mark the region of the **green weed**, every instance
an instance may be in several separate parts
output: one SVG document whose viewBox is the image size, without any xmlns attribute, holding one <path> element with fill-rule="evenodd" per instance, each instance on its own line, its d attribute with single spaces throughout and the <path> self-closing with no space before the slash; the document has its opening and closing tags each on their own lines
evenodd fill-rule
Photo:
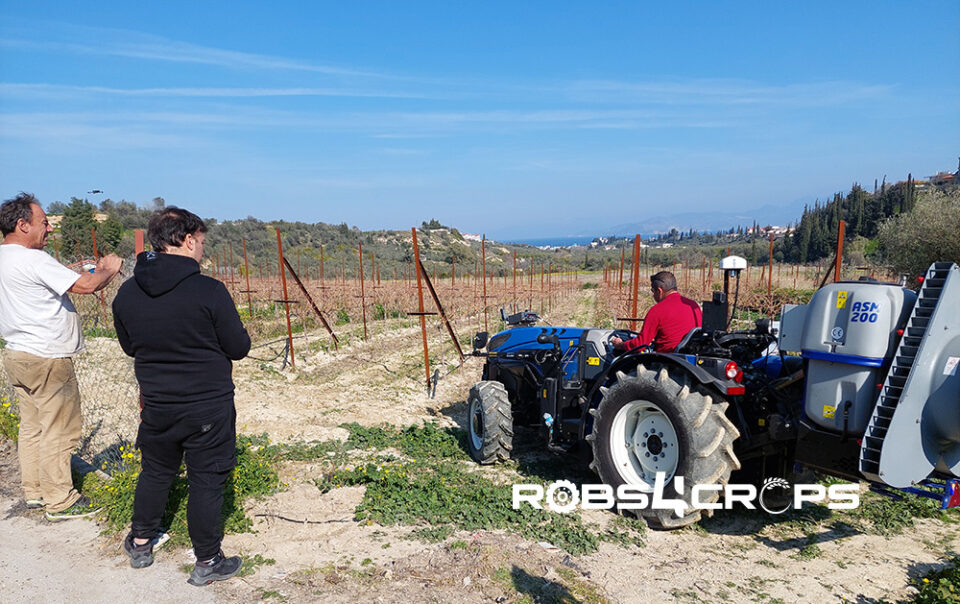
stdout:
<svg viewBox="0 0 960 604">
<path fill-rule="evenodd" d="M 600 540 L 617 544 L 623 547 L 631 546 L 636 547 L 644 547 L 645 543 L 646 523 L 640 519 L 619 515 L 613 519 L 605 530 L 599 534 Z"/>
<path fill-rule="evenodd" d="M 279 592 L 275 590 L 265 590 L 262 588 L 258 588 L 257 594 L 260 600 L 277 599 L 284 602 L 288 599 Z"/>
<path fill-rule="evenodd" d="M 9 395 L 0 395 L 0 437 L 12 440 L 15 444 L 18 440 L 20 419 L 15 406 L 13 405 Z"/>
<path fill-rule="evenodd" d="M 940 604 L 955 603 L 960 601 L 960 566 L 960 556 L 954 556 L 947 567 L 937 571 L 933 571 L 922 577 L 911 580 L 911 585 L 919 591 L 909 602 L 920 604 Z"/>
<path fill-rule="evenodd" d="M 499 485 L 476 473 L 468 471 L 462 465 L 446 461 L 427 463 L 422 461 L 408 464 L 398 462 L 381 464 L 370 463 L 329 473 L 317 486 L 323 490 L 349 485 L 366 485 L 364 498 L 355 510 L 355 518 L 360 521 L 368 520 L 383 525 L 411 525 L 426 524 L 433 529 L 447 528 L 443 531 L 429 531 L 417 535 L 427 538 L 451 533 L 455 529 L 472 531 L 501 529 L 516 532 L 530 539 L 548 541 L 571 553 L 578 554 L 595 551 L 599 539 L 585 527 L 577 515 L 562 515 L 531 508 L 512 509 L 512 491 L 509 485 Z"/>
<path fill-rule="evenodd" d="M 389 310 L 382 304 L 378 302 L 373 304 L 372 319 L 375 320 L 383 320 L 387 318 L 400 318 L 403 314 L 398 310 Z"/>
<path fill-rule="evenodd" d="M 268 565 L 274 565 L 276 561 L 270 558 L 265 558 L 259 554 L 252 556 L 242 555 L 242 568 L 236 576 L 243 577 L 254 574 L 261 566 Z"/>
<path fill-rule="evenodd" d="M 253 522 L 244 514 L 243 503 L 247 498 L 264 496 L 276 491 L 279 486 L 279 481 L 276 471 L 265 457 L 258 452 L 251 450 L 249 439 L 240 436 L 237 443 L 237 464 L 225 488 L 223 508 L 224 530 L 228 533 L 248 531 Z M 104 480 L 92 472 L 80 477 L 80 488 L 95 504 L 104 508 L 100 515 L 108 531 L 119 532 L 126 528 L 132 517 L 133 501 L 140 469 L 140 452 L 121 446 L 121 462 L 111 469 L 111 480 Z M 188 540 L 186 513 L 188 494 L 188 484 L 183 468 L 172 485 L 163 524 L 168 529 L 173 544 L 186 544 Z"/>
<path fill-rule="evenodd" d="M 818 537 L 815 535 L 809 535 L 803 547 L 793 554 L 790 557 L 796 560 L 809 560 L 814 559 L 822 555 L 822 551 L 818 544 L 817 546 Z"/>
<path fill-rule="evenodd" d="M 509 485 L 500 485 L 472 470 L 464 449 L 465 434 L 462 430 L 443 428 L 431 423 L 420 427 L 395 428 L 391 426 L 365 427 L 354 424 L 342 424 L 350 434 L 345 442 L 327 442 L 304 445 L 269 445 L 263 436 L 257 443 L 266 457 L 272 459 L 318 459 L 330 462 L 333 468 L 315 483 L 321 491 L 352 485 L 366 486 L 364 498 L 355 510 L 356 520 L 367 520 L 384 525 L 421 526 L 411 534 L 416 538 L 431 541 L 446 539 L 454 530 L 481 530 L 504 529 L 538 540 L 546 540 L 572 553 L 595 551 L 599 538 L 584 527 L 577 515 L 560 515 L 530 508 L 512 510 L 512 493 Z M 368 451 L 397 450 L 405 459 L 380 454 L 374 461 L 350 465 L 346 452 L 357 449 Z"/>
<path fill-rule="evenodd" d="M 607 601 L 594 586 L 580 579 L 574 570 L 557 566 L 556 571 L 560 578 L 559 582 L 547 581 L 543 577 L 531 574 L 519 566 L 513 568 L 501 567 L 494 571 L 490 578 L 508 592 L 514 592 L 516 596 L 508 600 L 522 604 L 534 604 L 538 602 L 554 602 L 567 603 L 580 602 L 595 604 Z"/>
<path fill-rule="evenodd" d="M 916 518 L 935 518 L 946 521 L 953 521 L 951 517 L 939 508 L 938 503 L 932 499 L 904 493 L 899 499 L 883 495 L 868 493 L 861 497 L 861 505 L 848 513 L 861 522 L 861 529 L 867 532 L 883 535 L 897 535 L 913 525 Z"/>
<path fill-rule="evenodd" d="M 438 543 L 444 541 L 453 534 L 454 528 L 449 525 L 434 527 L 428 527 L 416 529 L 410 533 L 410 537 L 419 541 L 427 543 Z"/>
<path fill-rule="evenodd" d="M 94 326 L 83 330 L 85 337 L 90 338 L 102 337 L 109 338 L 117 338 L 116 332 L 112 327 Z"/>
</svg>

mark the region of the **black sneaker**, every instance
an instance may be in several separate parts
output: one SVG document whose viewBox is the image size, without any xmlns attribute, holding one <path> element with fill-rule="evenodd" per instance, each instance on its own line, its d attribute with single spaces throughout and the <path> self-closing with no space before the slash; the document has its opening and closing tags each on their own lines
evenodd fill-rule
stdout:
<svg viewBox="0 0 960 604">
<path fill-rule="evenodd" d="M 209 562 L 197 562 L 191 575 L 188 581 L 191 585 L 198 586 L 204 586 L 216 581 L 228 579 L 234 576 L 240 571 L 242 564 L 242 560 L 240 556 L 225 557 L 222 550 Z"/>
<path fill-rule="evenodd" d="M 144 568 L 150 566 L 154 561 L 153 548 L 152 541 L 148 541 L 146 544 L 140 545 L 135 544 L 133 535 L 131 531 L 124 540 L 124 548 L 130 559 L 130 564 L 132 568 Z"/>
<path fill-rule="evenodd" d="M 89 517 L 95 515 L 103 509 L 102 507 L 96 507 L 86 496 L 82 496 L 72 505 L 66 509 L 58 512 L 46 512 L 45 517 L 50 521 L 56 521 L 79 518 Z"/>
</svg>

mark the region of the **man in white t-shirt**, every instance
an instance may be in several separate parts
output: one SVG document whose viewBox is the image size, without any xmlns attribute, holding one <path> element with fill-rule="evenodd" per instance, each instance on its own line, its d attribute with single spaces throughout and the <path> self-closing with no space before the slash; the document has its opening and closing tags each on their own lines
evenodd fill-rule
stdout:
<svg viewBox="0 0 960 604">
<path fill-rule="evenodd" d="M 79 274 L 60 264 L 44 251 L 47 238 L 53 231 L 40 204 L 32 194 L 22 193 L 0 205 L 0 230 L 4 237 L 0 250 L 0 336 L 5 342 L 3 362 L 19 400 L 20 424 L 18 443 L 22 487 L 28 508 L 44 507 L 49 521 L 90 516 L 97 511 L 87 498 L 73 488 L 70 466 L 71 454 L 79 443 L 81 432 L 80 398 L 72 357 L 83 350 L 83 337 L 78 314 L 67 293 L 88 294 L 104 288 L 120 270 L 122 260 L 113 254 L 100 258 L 93 273 Z"/>
</svg>

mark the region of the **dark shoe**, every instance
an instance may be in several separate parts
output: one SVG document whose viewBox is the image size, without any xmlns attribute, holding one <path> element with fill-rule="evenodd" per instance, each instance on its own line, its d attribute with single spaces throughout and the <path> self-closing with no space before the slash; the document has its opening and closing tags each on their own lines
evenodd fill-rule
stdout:
<svg viewBox="0 0 960 604">
<path fill-rule="evenodd" d="M 221 550 L 209 563 L 197 562 L 191 575 L 188 581 L 191 585 L 200 586 L 204 586 L 216 581 L 228 579 L 234 576 L 240 571 L 242 564 L 242 559 L 238 556 L 226 558 Z"/>
<path fill-rule="evenodd" d="M 131 568 L 144 568 L 150 566 L 154 562 L 153 547 L 152 541 L 148 541 L 146 544 L 140 545 L 135 544 L 133 535 L 131 531 L 124 540 L 124 548 L 130 559 Z"/>
<path fill-rule="evenodd" d="M 42 498 L 36 499 L 26 499 L 25 501 L 27 509 L 39 509 L 44 506 L 44 502 Z"/>
<path fill-rule="evenodd" d="M 46 518 L 50 521 L 56 521 L 79 518 L 88 517 L 95 515 L 103 509 L 102 507 L 97 507 L 85 496 L 81 496 L 75 503 L 66 509 L 58 512 L 46 512 Z"/>
</svg>

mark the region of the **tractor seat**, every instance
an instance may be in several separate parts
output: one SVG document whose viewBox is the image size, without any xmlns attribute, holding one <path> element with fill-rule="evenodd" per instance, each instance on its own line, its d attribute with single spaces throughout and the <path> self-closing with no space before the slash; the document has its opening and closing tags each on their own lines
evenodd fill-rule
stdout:
<svg viewBox="0 0 960 604">
<path fill-rule="evenodd" d="M 674 351 L 678 353 L 682 352 L 685 347 L 687 346 L 694 335 L 701 331 L 701 327 L 694 327 L 685 335 Z"/>
</svg>

